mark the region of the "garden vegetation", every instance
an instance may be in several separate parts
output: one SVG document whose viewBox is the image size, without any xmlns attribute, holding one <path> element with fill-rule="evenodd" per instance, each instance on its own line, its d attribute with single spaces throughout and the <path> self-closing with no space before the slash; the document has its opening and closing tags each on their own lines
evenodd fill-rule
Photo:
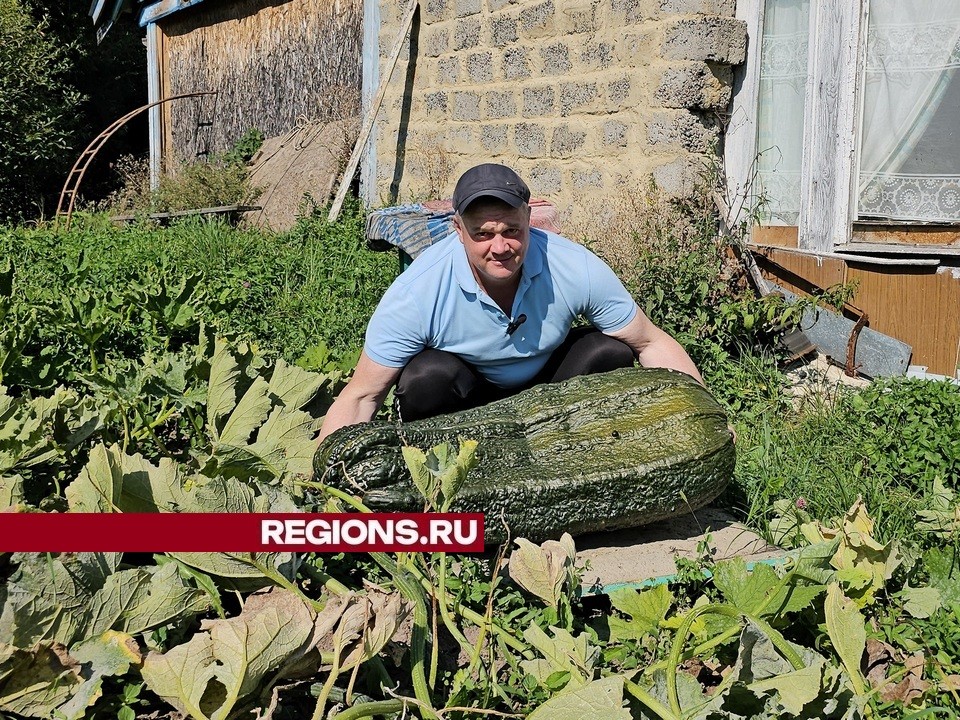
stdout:
<svg viewBox="0 0 960 720">
<path fill-rule="evenodd" d="M 728 254 L 707 201 L 673 201 L 641 193 L 634 217 L 620 216 L 621 235 L 594 246 L 616 266 L 652 319 L 676 335 L 696 360 L 737 430 L 738 461 L 725 505 L 786 551 L 782 563 L 749 568 L 740 560 L 715 561 L 705 544 L 700 559 L 683 561 L 669 584 L 592 596 L 584 592 L 574 539 L 567 536 L 538 545 L 520 537 L 500 548 L 501 557 L 457 557 L 420 553 L 343 556 L 225 553 L 0 555 L 0 712 L 29 717 L 158 717 L 174 711 L 193 717 L 436 718 L 765 718 L 954 717 L 960 707 L 960 505 L 960 387 L 902 378 L 797 401 L 788 392 L 777 338 L 798 313 L 778 299 L 756 299 Z M 397 257 L 365 248 L 363 211 L 354 203 L 331 225 L 320 208 L 282 235 L 189 218 L 162 229 L 144 221 L 118 227 L 102 214 L 77 215 L 68 232 L 48 224 L 0 229 L 0 506 L 8 512 L 326 511 L 363 509 L 359 499 L 312 476 L 313 440 L 327 406 L 353 368 L 369 314 L 397 270 Z M 476 437 L 458 447 L 423 448 L 403 454 L 430 507 L 447 508 L 475 464 Z"/>
</svg>

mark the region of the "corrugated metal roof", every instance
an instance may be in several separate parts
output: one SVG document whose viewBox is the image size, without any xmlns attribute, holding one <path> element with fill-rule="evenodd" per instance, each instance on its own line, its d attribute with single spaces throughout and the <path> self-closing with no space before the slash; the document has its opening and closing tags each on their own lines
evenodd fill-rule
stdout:
<svg viewBox="0 0 960 720">
<path fill-rule="evenodd" d="M 109 31 L 122 11 L 126 9 L 139 13 L 138 21 L 141 27 L 189 7 L 199 4 L 202 0 L 92 0 L 89 14 L 93 21 L 99 43 Z"/>
<path fill-rule="evenodd" d="M 100 43 L 105 35 L 108 33 L 122 10 L 128 4 L 129 0 L 93 0 L 88 14 L 92 18 L 94 26 L 96 30 L 97 42 Z"/>
</svg>

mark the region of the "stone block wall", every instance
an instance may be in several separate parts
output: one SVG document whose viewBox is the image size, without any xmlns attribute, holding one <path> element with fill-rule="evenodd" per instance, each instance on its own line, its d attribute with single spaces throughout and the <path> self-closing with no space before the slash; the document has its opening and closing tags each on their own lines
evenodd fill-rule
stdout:
<svg viewBox="0 0 960 720">
<path fill-rule="evenodd" d="M 652 176 L 671 195 L 688 192 L 706 154 L 716 145 L 731 95 L 732 66 L 745 61 L 746 25 L 733 18 L 736 0 L 421 0 L 413 67 L 409 67 L 410 52 L 406 47 L 394 72 L 376 125 L 377 179 L 374 202 L 385 203 L 450 195 L 459 173 L 476 163 L 495 160 L 513 166 L 528 182 L 535 196 L 548 198 L 564 211 L 587 197 L 597 199 L 619 187 Z M 380 62 L 384 64 L 393 45 L 406 8 L 397 0 L 381 0 Z"/>
</svg>

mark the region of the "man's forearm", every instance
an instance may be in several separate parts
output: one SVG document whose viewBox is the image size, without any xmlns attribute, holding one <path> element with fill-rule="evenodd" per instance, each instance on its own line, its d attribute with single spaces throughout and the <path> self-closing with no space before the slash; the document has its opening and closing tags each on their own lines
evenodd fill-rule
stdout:
<svg viewBox="0 0 960 720">
<path fill-rule="evenodd" d="M 637 357 L 644 367 L 663 367 L 686 373 L 698 381 L 702 385 L 706 384 L 692 360 L 680 344 L 668 334 L 658 329 L 657 336 L 654 341 L 647 344 Z"/>
</svg>

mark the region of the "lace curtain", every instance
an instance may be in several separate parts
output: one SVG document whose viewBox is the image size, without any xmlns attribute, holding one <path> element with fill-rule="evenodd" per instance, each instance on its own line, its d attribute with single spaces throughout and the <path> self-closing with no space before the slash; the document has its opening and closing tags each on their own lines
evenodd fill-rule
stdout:
<svg viewBox="0 0 960 720">
<path fill-rule="evenodd" d="M 761 45 L 760 94 L 758 113 L 758 184 L 762 199 L 762 223 L 768 225 L 799 225 L 801 167 L 803 143 L 804 106 L 809 38 L 809 0 L 767 0 L 765 4 L 763 30 Z"/>
<path fill-rule="evenodd" d="M 870 0 L 864 79 L 858 198 L 858 217 L 941 222 L 960 222 L 960 72 L 960 0 Z"/>
</svg>

